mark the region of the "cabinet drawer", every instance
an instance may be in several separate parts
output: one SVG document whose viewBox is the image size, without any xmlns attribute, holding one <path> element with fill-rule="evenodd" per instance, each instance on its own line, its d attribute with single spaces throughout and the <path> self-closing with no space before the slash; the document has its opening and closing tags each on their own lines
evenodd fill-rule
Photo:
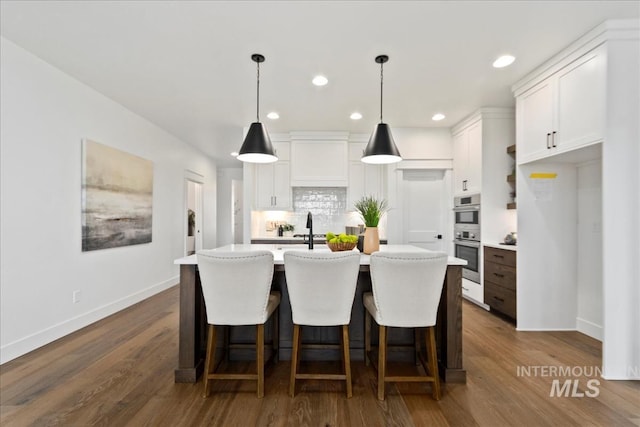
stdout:
<svg viewBox="0 0 640 427">
<path fill-rule="evenodd" d="M 516 318 L 516 296 L 515 292 L 507 289 L 489 281 L 485 281 L 484 286 L 484 303 L 489 305 L 492 309 L 500 312 L 514 319 Z"/>
<path fill-rule="evenodd" d="M 494 248 L 485 246 L 484 249 L 484 262 L 494 262 L 500 264 L 509 266 L 516 267 L 516 257 L 517 253 L 514 251 Z"/>
<path fill-rule="evenodd" d="M 485 262 L 484 280 L 489 281 L 515 292 L 516 288 L 516 268 L 510 266 L 494 263 L 496 262 Z"/>
</svg>

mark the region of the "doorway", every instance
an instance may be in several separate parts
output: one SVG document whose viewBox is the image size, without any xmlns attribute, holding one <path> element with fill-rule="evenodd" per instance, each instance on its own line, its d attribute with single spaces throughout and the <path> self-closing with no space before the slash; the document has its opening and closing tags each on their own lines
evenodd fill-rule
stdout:
<svg viewBox="0 0 640 427">
<path fill-rule="evenodd" d="M 444 174 L 444 170 L 402 170 L 402 180 L 403 236 L 403 243 L 420 247 L 431 250 L 449 252 L 444 242 L 449 240 L 447 231 L 447 206 L 446 199 L 450 193 L 446 189 Z"/>
<path fill-rule="evenodd" d="M 185 203 L 186 207 L 185 211 L 184 232 L 185 239 L 184 252 L 184 256 L 192 255 L 197 251 L 202 249 L 202 220 L 203 204 L 202 195 L 203 177 L 197 174 L 191 172 L 187 172 L 187 176 L 185 177 L 186 197 Z"/>
</svg>

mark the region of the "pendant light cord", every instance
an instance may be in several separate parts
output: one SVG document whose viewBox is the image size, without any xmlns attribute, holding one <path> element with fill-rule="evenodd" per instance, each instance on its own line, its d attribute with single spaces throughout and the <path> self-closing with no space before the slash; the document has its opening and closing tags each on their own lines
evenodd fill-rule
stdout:
<svg viewBox="0 0 640 427">
<path fill-rule="evenodd" d="M 381 66 L 380 81 L 380 85 L 381 89 L 380 90 L 381 94 L 380 99 L 380 123 L 383 123 L 383 64 L 381 61 L 380 66 Z"/>
<path fill-rule="evenodd" d="M 256 61 L 257 67 L 257 102 L 256 121 L 259 122 L 260 122 L 259 117 L 259 98 L 260 74 L 260 62 L 258 61 Z"/>
</svg>

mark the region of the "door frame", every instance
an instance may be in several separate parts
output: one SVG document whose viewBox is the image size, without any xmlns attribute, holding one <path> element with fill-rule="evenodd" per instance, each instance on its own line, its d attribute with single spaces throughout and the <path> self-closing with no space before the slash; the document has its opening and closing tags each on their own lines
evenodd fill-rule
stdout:
<svg viewBox="0 0 640 427">
<path fill-rule="evenodd" d="M 190 170 L 185 170 L 184 178 L 183 223 L 183 230 L 182 234 L 183 242 L 183 253 L 185 257 L 188 254 L 187 241 L 186 237 L 188 236 L 188 215 L 189 183 L 192 182 L 196 184 L 195 203 L 195 209 L 196 219 L 194 237 L 195 235 L 195 252 L 203 248 L 203 202 L 204 194 L 203 190 L 204 182 L 204 176 Z"/>
</svg>

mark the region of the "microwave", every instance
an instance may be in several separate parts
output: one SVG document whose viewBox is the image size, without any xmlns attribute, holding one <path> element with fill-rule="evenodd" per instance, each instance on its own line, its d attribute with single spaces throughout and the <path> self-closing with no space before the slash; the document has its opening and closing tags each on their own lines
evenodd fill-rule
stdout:
<svg viewBox="0 0 640 427">
<path fill-rule="evenodd" d="M 455 225 L 480 225 L 480 194 L 475 194 L 475 195 L 455 197 L 454 199 L 454 203 Z"/>
</svg>

